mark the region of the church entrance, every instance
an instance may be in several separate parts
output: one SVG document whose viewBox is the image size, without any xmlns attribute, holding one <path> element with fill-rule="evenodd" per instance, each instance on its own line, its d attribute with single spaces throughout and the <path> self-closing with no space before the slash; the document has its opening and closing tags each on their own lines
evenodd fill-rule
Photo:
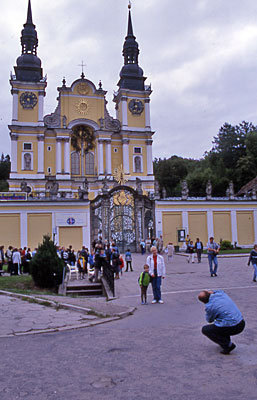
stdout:
<svg viewBox="0 0 257 400">
<path fill-rule="evenodd" d="M 98 239 L 100 235 L 104 241 L 110 242 L 115 241 L 121 253 L 125 253 L 128 248 L 133 252 L 140 251 L 140 240 L 149 238 L 149 224 L 154 228 L 154 201 L 136 191 L 130 187 L 126 186 L 117 186 L 108 192 L 99 196 L 91 202 L 91 235 L 92 241 Z"/>
</svg>

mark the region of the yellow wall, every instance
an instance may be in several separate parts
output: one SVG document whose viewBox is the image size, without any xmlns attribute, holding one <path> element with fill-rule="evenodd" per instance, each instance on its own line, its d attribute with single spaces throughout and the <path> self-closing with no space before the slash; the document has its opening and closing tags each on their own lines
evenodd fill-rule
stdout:
<svg viewBox="0 0 257 400">
<path fill-rule="evenodd" d="M 39 246 L 37 245 L 43 242 L 43 236 L 48 234 L 52 239 L 52 215 L 49 213 L 44 213 L 40 214 L 28 214 L 28 246 L 32 249 Z"/>
<path fill-rule="evenodd" d="M 72 244 L 74 250 L 76 251 L 82 248 L 82 227 L 60 227 L 59 230 L 59 242 L 60 246 L 64 246 L 67 247 Z"/>
<path fill-rule="evenodd" d="M 253 213 L 250 211 L 238 211 L 237 214 L 237 218 L 238 238 L 238 244 L 241 245 L 251 244 L 254 243 L 254 232 Z"/>
<path fill-rule="evenodd" d="M 71 95 L 66 96 L 62 96 L 61 101 L 61 113 L 67 117 L 67 124 L 71 121 L 76 119 L 85 118 L 94 121 L 99 124 L 99 118 L 104 118 L 104 98 L 95 97 L 80 96 L 82 97 Z M 84 103 L 86 107 L 85 113 L 81 113 L 80 110 Z"/>
<path fill-rule="evenodd" d="M 228 212 L 214 212 L 213 215 L 214 235 L 215 241 L 219 243 L 220 239 L 232 241 L 231 226 L 231 220 L 230 211 L 226 211 Z"/>
<path fill-rule="evenodd" d="M 20 103 L 20 99 L 21 95 L 26 91 L 22 92 L 19 92 L 18 114 L 18 120 L 21 122 L 38 122 L 38 101 L 37 103 L 34 107 L 33 109 L 24 109 Z M 38 92 L 33 92 L 37 97 L 38 99 L 37 93 Z"/>
<path fill-rule="evenodd" d="M 0 244 L 5 246 L 4 252 L 7 248 L 10 244 L 14 247 L 20 247 L 20 218 L 19 214 L 0 214 L 0 227 L 1 225 L 0 234 Z"/>
<path fill-rule="evenodd" d="M 207 220 L 207 216 L 206 212 L 189 212 L 188 215 L 189 229 L 189 233 L 191 240 L 196 241 L 196 238 L 198 238 L 204 243 L 202 244 L 207 243 L 208 239 Z"/>
<path fill-rule="evenodd" d="M 45 174 L 48 175 L 49 175 L 48 171 L 47 171 L 50 166 L 51 169 L 51 175 L 55 175 L 56 173 L 56 167 L 55 169 L 56 163 L 56 144 L 55 140 L 50 138 L 46 138 L 44 146 L 45 161 L 44 164 Z M 47 149 L 50 145 L 51 149 L 49 152 Z"/>
<path fill-rule="evenodd" d="M 173 244 L 177 244 L 177 228 L 181 228 L 182 224 L 182 214 L 179 212 L 174 212 L 168 213 L 170 212 L 164 212 L 162 215 L 163 235 L 164 246 L 168 244 L 166 243 L 172 242 Z"/>
<path fill-rule="evenodd" d="M 112 143 L 111 149 L 112 159 L 112 172 L 114 172 L 114 169 L 120 167 L 121 164 L 123 164 L 123 157 L 122 150 L 122 146 L 121 144 L 116 142 L 117 143 Z M 114 150 L 116 147 L 118 150 L 115 154 Z"/>
</svg>

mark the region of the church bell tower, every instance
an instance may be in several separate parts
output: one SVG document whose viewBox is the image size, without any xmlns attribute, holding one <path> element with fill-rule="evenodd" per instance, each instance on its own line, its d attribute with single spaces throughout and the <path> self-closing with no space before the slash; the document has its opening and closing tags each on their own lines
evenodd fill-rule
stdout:
<svg viewBox="0 0 257 400">
<path fill-rule="evenodd" d="M 12 88 L 11 93 L 13 98 L 12 111 L 12 122 L 9 126 L 11 141 L 11 161 L 10 190 L 19 190 L 22 180 L 31 180 L 44 178 L 44 129 L 43 114 L 45 90 L 47 85 L 46 80 L 43 76 L 43 71 L 41 67 L 41 61 L 37 54 L 38 41 L 36 28 L 33 22 L 32 17 L 31 2 L 29 0 L 28 5 L 26 22 L 21 33 L 21 54 L 17 59 L 17 65 L 14 67 L 15 75 L 11 75 L 10 82 Z"/>
</svg>

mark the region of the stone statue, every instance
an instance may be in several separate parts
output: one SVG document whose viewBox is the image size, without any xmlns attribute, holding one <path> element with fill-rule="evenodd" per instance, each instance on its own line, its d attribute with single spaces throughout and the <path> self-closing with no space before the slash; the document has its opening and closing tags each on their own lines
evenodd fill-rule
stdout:
<svg viewBox="0 0 257 400">
<path fill-rule="evenodd" d="M 56 196 L 58 193 L 59 188 L 59 184 L 55 181 L 48 181 L 45 186 L 46 191 L 48 191 L 49 192 L 51 196 Z"/>
<path fill-rule="evenodd" d="M 30 193 L 31 192 L 31 188 L 28 186 L 26 181 L 24 180 L 23 179 L 20 185 L 21 191 L 22 192 Z"/>
<path fill-rule="evenodd" d="M 209 200 L 211 199 L 212 195 L 212 185 L 210 180 L 207 181 L 206 190 L 206 199 Z"/>
<path fill-rule="evenodd" d="M 139 195 L 142 195 L 143 194 L 142 183 L 141 179 L 137 177 L 136 180 L 136 189 Z"/>
<path fill-rule="evenodd" d="M 32 159 L 31 158 L 31 154 L 29 153 L 25 153 L 24 156 L 24 170 L 31 170 L 31 163 Z"/>
<path fill-rule="evenodd" d="M 156 200 L 160 199 L 160 189 L 159 185 L 158 180 L 155 180 L 154 187 L 155 191 L 154 196 L 155 194 L 155 199 L 158 199 Z"/>
<path fill-rule="evenodd" d="M 84 200 L 88 200 L 88 181 L 86 177 L 83 183 L 83 185 L 82 189 L 79 185 L 78 192 L 79 199 Z"/>
<path fill-rule="evenodd" d="M 162 197 L 164 200 L 167 196 L 167 192 L 164 186 L 162 189 Z"/>
<path fill-rule="evenodd" d="M 108 193 L 109 188 L 108 185 L 108 179 L 106 174 L 105 177 L 102 182 L 103 184 L 102 193 L 104 194 Z"/>
<path fill-rule="evenodd" d="M 256 186 L 254 186 L 252 190 L 252 200 L 256 200 L 257 199 L 256 192 Z"/>
<path fill-rule="evenodd" d="M 182 190 L 181 192 L 182 200 L 187 200 L 188 198 L 189 191 L 188 187 L 187 182 L 188 181 L 184 180 L 182 182 Z"/>
<path fill-rule="evenodd" d="M 230 200 L 234 200 L 234 185 L 232 181 L 229 182 L 228 192 L 228 196 Z"/>
</svg>

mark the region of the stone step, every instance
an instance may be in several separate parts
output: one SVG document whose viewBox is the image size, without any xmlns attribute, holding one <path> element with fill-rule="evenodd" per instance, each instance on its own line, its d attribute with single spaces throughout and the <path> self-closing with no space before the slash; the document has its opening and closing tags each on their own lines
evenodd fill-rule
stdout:
<svg viewBox="0 0 257 400">
<path fill-rule="evenodd" d="M 81 289 L 79 290 L 67 290 L 66 294 L 68 295 L 85 296 L 103 296 L 102 289 L 97 289 L 87 290 Z"/>
<path fill-rule="evenodd" d="M 70 290 L 102 290 L 102 284 L 100 283 L 88 283 L 80 284 L 74 283 L 70 284 L 68 283 L 67 287 L 67 291 Z"/>
</svg>

